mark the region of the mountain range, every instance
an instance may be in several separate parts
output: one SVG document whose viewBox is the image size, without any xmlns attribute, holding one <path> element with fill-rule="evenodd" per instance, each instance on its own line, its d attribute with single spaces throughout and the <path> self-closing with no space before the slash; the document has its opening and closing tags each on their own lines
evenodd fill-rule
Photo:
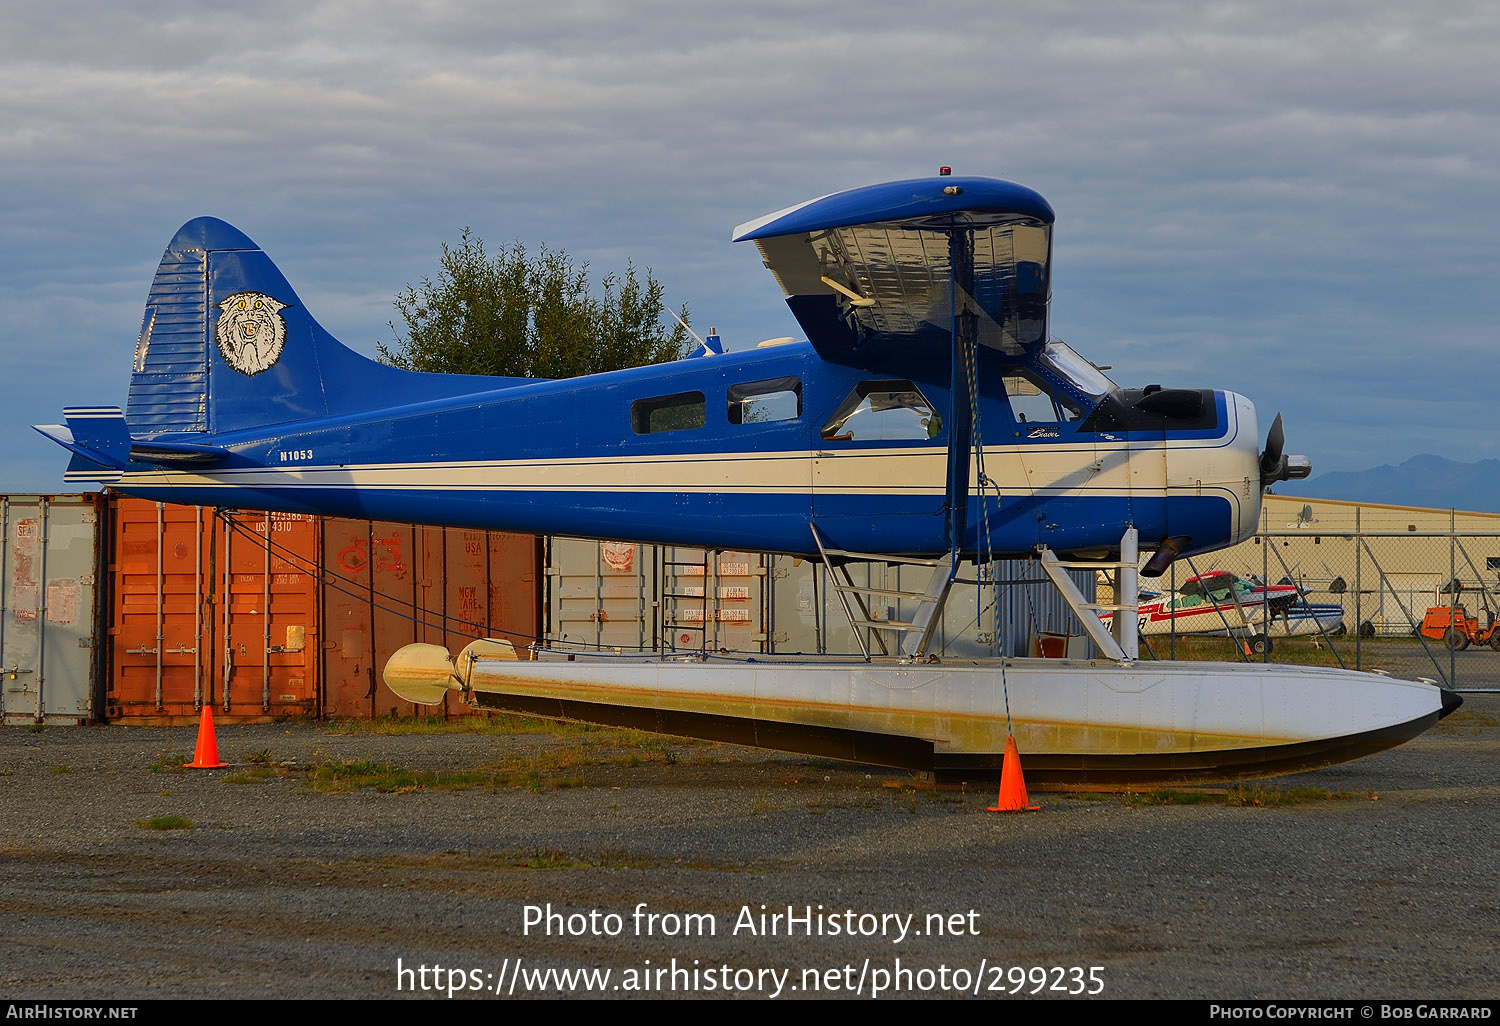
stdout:
<svg viewBox="0 0 1500 1026">
<path fill-rule="evenodd" d="M 1378 503 L 1484 512 L 1500 512 L 1500 460 L 1490 459 L 1469 463 L 1455 461 L 1431 454 L 1419 454 L 1396 466 L 1386 465 L 1362 471 L 1347 471 L 1316 474 L 1306 480 L 1282 483 L 1273 489 L 1278 494 Z"/>
</svg>

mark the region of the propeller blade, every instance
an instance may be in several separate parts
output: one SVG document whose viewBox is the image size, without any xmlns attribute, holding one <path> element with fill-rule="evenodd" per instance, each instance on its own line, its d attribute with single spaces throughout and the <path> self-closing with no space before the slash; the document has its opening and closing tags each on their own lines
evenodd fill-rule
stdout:
<svg viewBox="0 0 1500 1026">
<path fill-rule="evenodd" d="M 1268 432 L 1265 449 L 1261 456 L 1260 464 L 1263 475 L 1274 474 L 1278 467 L 1283 453 L 1285 438 L 1282 417 L 1278 411 Z"/>
</svg>

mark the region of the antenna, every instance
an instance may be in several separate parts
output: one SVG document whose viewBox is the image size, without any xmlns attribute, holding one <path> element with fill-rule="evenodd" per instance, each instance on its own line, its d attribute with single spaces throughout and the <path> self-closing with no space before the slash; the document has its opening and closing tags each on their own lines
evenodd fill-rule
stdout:
<svg viewBox="0 0 1500 1026">
<path fill-rule="evenodd" d="M 706 342 L 670 307 L 665 307 L 666 311 L 674 318 L 681 327 L 685 330 L 702 346 L 706 349 L 712 351 Z"/>
</svg>

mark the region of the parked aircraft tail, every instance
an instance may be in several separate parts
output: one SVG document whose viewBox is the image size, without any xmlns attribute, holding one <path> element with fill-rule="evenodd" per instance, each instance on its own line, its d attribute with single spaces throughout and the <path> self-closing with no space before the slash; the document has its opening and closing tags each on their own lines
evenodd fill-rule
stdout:
<svg viewBox="0 0 1500 1026">
<path fill-rule="evenodd" d="M 344 347 L 312 317 L 272 260 L 244 234 L 217 218 L 199 217 L 182 226 L 168 245 L 151 286 L 136 348 L 125 419 L 136 439 L 189 438 L 324 417 L 505 387 L 518 379 L 414 373 L 378 364 Z"/>
</svg>

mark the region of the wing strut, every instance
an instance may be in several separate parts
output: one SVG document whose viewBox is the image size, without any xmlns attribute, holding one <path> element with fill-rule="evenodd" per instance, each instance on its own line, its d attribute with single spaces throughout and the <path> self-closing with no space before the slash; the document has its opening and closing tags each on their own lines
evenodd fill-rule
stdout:
<svg viewBox="0 0 1500 1026">
<path fill-rule="evenodd" d="M 1046 546 L 1039 550 L 1041 566 L 1091 639 L 1105 656 L 1126 665 L 1133 663 L 1138 657 L 1138 542 L 1136 529 L 1132 526 L 1127 529 L 1121 541 L 1121 561 L 1115 564 L 1088 562 L 1063 562 Z M 1066 572 L 1067 568 L 1101 569 L 1113 565 L 1117 570 L 1115 603 L 1088 603 Z M 1105 627 L 1097 612 L 1105 609 L 1113 610 L 1112 625 L 1116 633 Z"/>
<path fill-rule="evenodd" d="M 958 557 L 953 553 L 934 559 L 863 553 L 827 548 L 816 526 L 809 524 L 824 564 L 829 568 L 832 583 L 864 657 L 868 660 L 872 656 L 860 628 L 870 628 L 883 656 L 891 653 L 880 631 L 901 631 L 900 656 L 904 659 L 917 659 L 924 656 L 955 578 Z M 848 569 L 849 562 L 878 562 L 931 567 L 932 573 L 925 590 L 921 592 L 856 585 Z M 917 609 L 910 621 L 878 620 L 873 617 L 865 600 L 864 595 L 877 595 L 918 602 Z"/>
<path fill-rule="evenodd" d="M 946 503 L 949 511 L 947 530 L 951 565 L 956 568 L 965 537 L 971 460 L 974 441 L 972 405 L 976 395 L 977 357 L 974 353 L 976 316 L 960 298 L 971 295 L 974 287 L 973 232 L 955 223 L 948 233 L 950 274 L 951 332 L 949 430 Z"/>
</svg>

